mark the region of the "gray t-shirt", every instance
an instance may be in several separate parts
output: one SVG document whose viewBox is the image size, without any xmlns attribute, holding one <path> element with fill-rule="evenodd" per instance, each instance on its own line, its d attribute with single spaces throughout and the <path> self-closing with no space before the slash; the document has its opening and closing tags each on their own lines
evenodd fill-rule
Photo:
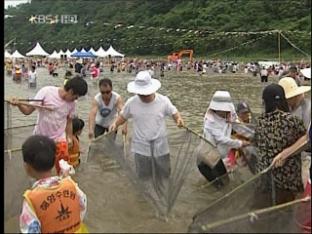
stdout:
<svg viewBox="0 0 312 234">
<path fill-rule="evenodd" d="M 121 112 L 121 115 L 126 119 L 132 118 L 133 120 L 132 152 L 147 156 L 151 156 L 151 143 L 154 142 L 154 149 L 153 156 L 161 156 L 169 153 L 169 147 L 167 138 L 165 117 L 170 116 L 177 113 L 177 109 L 171 102 L 168 97 L 164 96 L 160 94 L 156 93 L 155 99 L 151 103 L 146 103 L 142 102 L 140 98 L 136 95 L 128 99 L 126 103 Z"/>
<path fill-rule="evenodd" d="M 110 101 L 108 105 L 105 104 L 102 97 L 101 93 L 98 93 L 95 97 L 95 101 L 97 102 L 98 106 L 98 110 L 96 114 L 95 122 L 96 124 L 106 128 L 108 128 L 112 123 L 117 116 L 117 105 L 116 107 L 117 99 L 118 99 L 120 95 L 117 93 L 113 91 L 112 90 L 112 95 Z"/>
</svg>

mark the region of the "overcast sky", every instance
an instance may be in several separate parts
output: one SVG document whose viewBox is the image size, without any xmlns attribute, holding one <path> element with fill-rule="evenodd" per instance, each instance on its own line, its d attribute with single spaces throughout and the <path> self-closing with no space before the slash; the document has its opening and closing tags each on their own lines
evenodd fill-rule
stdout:
<svg viewBox="0 0 312 234">
<path fill-rule="evenodd" d="M 5 5 L 5 9 L 6 8 L 10 5 L 15 6 L 19 4 L 24 3 L 30 2 L 30 0 L 6 0 L 4 1 Z"/>
</svg>

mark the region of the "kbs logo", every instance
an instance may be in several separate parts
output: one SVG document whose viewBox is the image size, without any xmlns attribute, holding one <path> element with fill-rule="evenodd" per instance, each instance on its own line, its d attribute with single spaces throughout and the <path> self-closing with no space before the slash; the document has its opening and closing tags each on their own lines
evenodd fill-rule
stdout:
<svg viewBox="0 0 312 234">
<path fill-rule="evenodd" d="M 70 24 L 74 24 L 78 23 L 78 19 L 77 15 L 33 15 L 29 18 L 29 22 L 32 24 Z"/>
</svg>

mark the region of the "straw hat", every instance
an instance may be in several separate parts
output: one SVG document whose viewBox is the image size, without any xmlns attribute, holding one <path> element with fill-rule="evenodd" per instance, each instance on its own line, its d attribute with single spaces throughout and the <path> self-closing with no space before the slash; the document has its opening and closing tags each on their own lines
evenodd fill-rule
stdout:
<svg viewBox="0 0 312 234">
<path fill-rule="evenodd" d="M 231 97 L 229 92 L 225 91 L 216 91 L 213 96 L 208 108 L 208 109 L 212 109 L 218 111 L 224 111 L 235 112 L 235 108 L 233 103 L 232 102 Z"/>
<path fill-rule="evenodd" d="M 127 87 L 128 92 L 137 94 L 142 95 L 149 95 L 154 93 L 161 87 L 161 83 L 156 79 L 153 79 L 148 71 L 140 71 L 136 76 L 134 81 L 130 82 Z"/>
<path fill-rule="evenodd" d="M 312 88 L 309 86 L 298 86 L 295 80 L 291 77 L 285 77 L 281 79 L 278 84 L 282 86 L 284 90 L 286 99 L 288 99 L 304 93 L 310 90 Z"/>
</svg>

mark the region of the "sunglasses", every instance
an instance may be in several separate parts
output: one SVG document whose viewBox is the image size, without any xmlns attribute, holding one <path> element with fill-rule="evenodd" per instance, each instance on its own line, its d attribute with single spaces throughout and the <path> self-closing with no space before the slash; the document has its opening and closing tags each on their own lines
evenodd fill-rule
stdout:
<svg viewBox="0 0 312 234">
<path fill-rule="evenodd" d="M 113 91 L 101 91 L 101 94 L 109 94 Z"/>
</svg>

